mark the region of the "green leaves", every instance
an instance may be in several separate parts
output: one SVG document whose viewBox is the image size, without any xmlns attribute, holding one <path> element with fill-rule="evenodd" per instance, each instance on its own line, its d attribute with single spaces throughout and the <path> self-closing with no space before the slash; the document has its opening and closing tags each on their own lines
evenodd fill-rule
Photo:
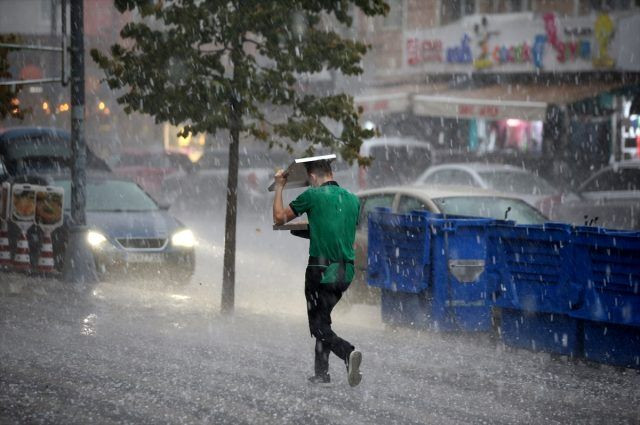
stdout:
<svg viewBox="0 0 640 425">
<path fill-rule="evenodd" d="M 115 0 L 116 5 L 121 12 L 137 10 L 142 18 L 126 25 L 121 32 L 123 43 L 112 47 L 108 54 L 92 49 L 91 56 L 105 73 L 110 88 L 124 92 L 118 99 L 128 113 L 134 111 L 153 115 L 158 122 L 167 121 L 177 125 L 187 123 L 190 131 L 211 133 L 234 126 L 241 132 L 274 145 L 288 146 L 299 141 L 327 146 L 339 151 L 347 161 L 367 162 L 357 154 L 363 138 L 372 136 L 371 132 L 361 129 L 352 98 L 344 95 L 315 96 L 301 91 L 298 82 L 301 75 L 328 70 L 354 76 L 362 72 L 360 62 L 367 49 L 363 43 L 343 38 L 338 27 L 351 25 L 354 9 L 359 8 L 368 16 L 386 13 L 389 7 L 381 0 L 265 0 L 207 1 Z"/>
<path fill-rule="evenodd" d="M 0 119 L 3 119 L 10 115 L 15 118 L 23 119 L 26 114 L 32 111 L 29 109 L 23 109 L 20 105 L 18 98 L 18 94 L 23 86 L 18 85 L 13 88 L 9 86 L 0 86 Z M 4 47 L 0 47 L 0 79 L 12 80 L 13 77 L 10 71 L 10 65 L 8 60 L 8 56 L 10 49 Z M 9 33 L 8 35 L 0 35 L 0 43 L 8 43 L 15 44 L 19 42 L 18 37 Z"/>
</svg>

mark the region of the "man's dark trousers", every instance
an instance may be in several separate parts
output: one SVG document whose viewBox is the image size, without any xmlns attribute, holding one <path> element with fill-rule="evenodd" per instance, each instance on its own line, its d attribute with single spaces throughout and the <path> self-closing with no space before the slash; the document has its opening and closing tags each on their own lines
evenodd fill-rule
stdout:
<svg viewBox="0 0 640 425">
<path fill-rule="evenodd" d="M 346 363 L 348 356 L 355 349 L 350 343 L 336 335 L 331 328 L 331 319 L 330 315 L 334 307 L 341 298 L 344 291 L 348 288 L 349 284 L 339 283 L 325 284 L 321 283 L 324 267 L 320 266 L 309 265 L 306 270 L 305 279 L 305 295 L 307 303 L 308 318 L 311 335 L 316 338 L 315 357 L 315 372 L 316 376 L 327 374 L 329 366 L 329 355 L 331 351 Z"/>
</svg>

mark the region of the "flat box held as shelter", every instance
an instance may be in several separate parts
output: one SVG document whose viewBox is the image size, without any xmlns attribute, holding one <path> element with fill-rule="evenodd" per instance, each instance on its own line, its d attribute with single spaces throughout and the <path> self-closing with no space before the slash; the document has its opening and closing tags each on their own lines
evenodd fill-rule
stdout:
<svg viewBox="0 0 640 425">
<path fill-rule="evenodd" d="M 305 164 L 316 161 L 327 160 L 331 161 L 337 158 L 335 154 L 332 154 L 319 156 L 295 159 L 287 168 L 284 173 L 287 175 L 287 183 L 285 187 L 287 189 L 304 187 L 309 185 Z M 275 191 L 275 181 L 268 187 L 268 191 Z"/>
</svg>

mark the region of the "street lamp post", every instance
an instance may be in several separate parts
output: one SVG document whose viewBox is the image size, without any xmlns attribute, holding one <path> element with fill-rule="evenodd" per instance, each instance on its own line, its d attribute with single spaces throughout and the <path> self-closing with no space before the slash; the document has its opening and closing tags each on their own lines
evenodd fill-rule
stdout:
<svg viewBox="0 0 640 425">
<path fill-rule="evenodd" d="M 86 198 L 85 194 L 86 172 L 86 144 L 84 134 L 85 85 L 84 78 L 84 49 L 83 18 L 83 0 L 70 0 L 70 6 L 71 38 L 70 42 L 71 58 L 71 131 L 72 164 L 71 169 L 72 174 L 71 195 L 71 222 L 69 228 L 69 237 L 66 251 L 63 275 L 65 282 L 83 285 L 97 282 L 97 275 L 93 255 L 86 237 L 87 231 L 85 210 Z"/>
</svg>

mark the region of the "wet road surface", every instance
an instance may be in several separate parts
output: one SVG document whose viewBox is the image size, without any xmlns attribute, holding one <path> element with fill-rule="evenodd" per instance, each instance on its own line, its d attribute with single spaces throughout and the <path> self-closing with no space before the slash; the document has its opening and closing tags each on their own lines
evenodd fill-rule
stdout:
<svg viewBox="0 0 640 425">
<path fill-rule="evenodd" d="M 167 286 L 151 281 L 104 282 L 84 294 L 71 290 L 61 282 L 31 278 L 13 274 L 0 274 L 0 423 L 49 423 L 72 424 L 101 423 L 168 423 L 431 424 L 555 424 L 640 424 L 640 374 L 553 358 L 545 354 L 506 350 L 486 336 L 457 336 L 385 328 L 375 307 L 357 306 L 334 317 L 334 329 L 364 351 L 363 382 L 358 388 L 349 388 L 344 367 L 335 356 L 331 360 L 332 384 L 314 387 L 305 381 L 313 369 L 313 343 L 306 323 L 302 288 L 307 241 L 272 232 L 268 223 L 255 220 L 241 222 L 238 242 L 236 312 L 231 318 L 219 315 L 222 238 L 221 223 L 186 219 L 201 239 L 198 249 L 198 268 L 192 281 L 182 286 Z"/>
</svg>

